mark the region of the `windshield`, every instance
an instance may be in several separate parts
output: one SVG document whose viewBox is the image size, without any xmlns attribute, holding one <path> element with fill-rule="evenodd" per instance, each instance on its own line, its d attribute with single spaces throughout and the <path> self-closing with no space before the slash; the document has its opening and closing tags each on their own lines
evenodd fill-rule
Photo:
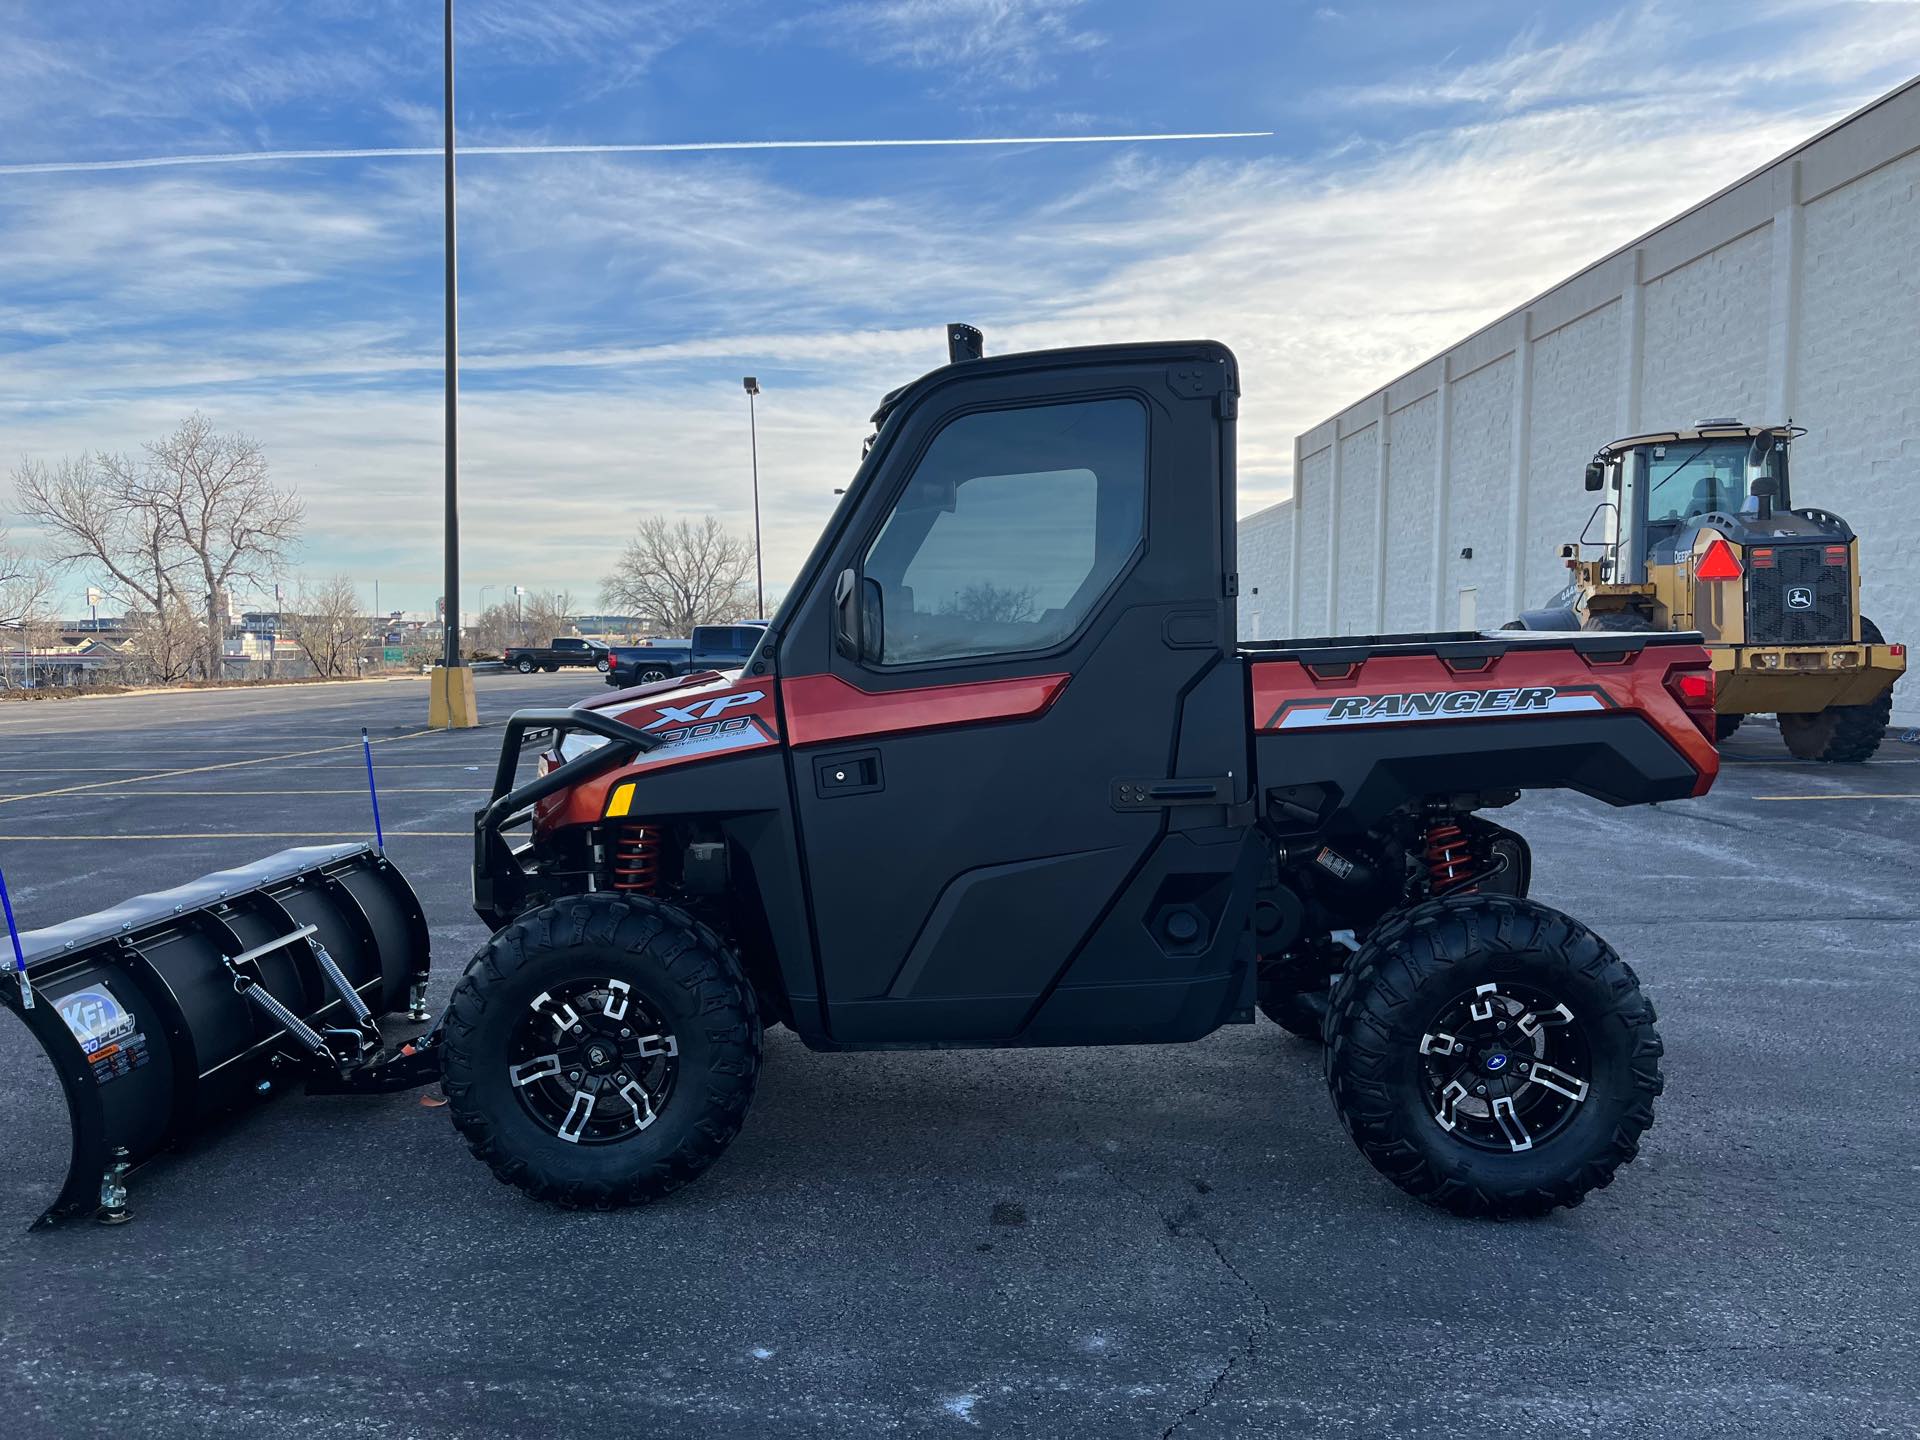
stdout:
<svg viewBox="0 0 1920 1440">
<path fill-rule="evenodd" d="M 1706 441 L 1680 442 L 1649 448 L 1649 477 L 1648 521 L 1655 524 L 1685 520 L 1716 511 L 1737 514 L 1748 499 L 1747 459 L 1751 442 L 1744 437 Z"/>
</svg>

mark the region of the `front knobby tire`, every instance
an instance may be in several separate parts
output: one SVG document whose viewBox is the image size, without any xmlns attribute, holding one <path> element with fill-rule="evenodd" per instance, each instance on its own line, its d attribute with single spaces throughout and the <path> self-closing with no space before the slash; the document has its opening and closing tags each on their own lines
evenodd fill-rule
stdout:
<svg viewBox="0 0 1920 1440">
<path fill-rule="evenodd" d="M 443 1085 L 452 1118 L 473 1151 L 502 1182 L 565 1208 L 610 1209 L 658 1200 L 695 1178 L 717 1159 L 741 1128 L 752 1098 L 761 1057 L 762 1029 L 751 989 L 723 940 L 685 913 L 649 898 L 599 895 L 564 899 L 512 921 L 477 953 L 454 992 L 446 1015 Z"/>
<path fill-rule="evenodd" d="M 1531 1217 L 1580 1202 L 1634 1158 L 1663 1086 L 1654 1011 L 1631 969 L 1599 936 L 1568 916 L 1528 900 L 1491 894 L 1431 900 L 1378 926 L 1334 990 L 1327 1022 L 1326 1074 L 1336 1111 L 1368 1161 L 1408 1194 L 1455 1214 L 1473 1217 Z"/>
</svg>

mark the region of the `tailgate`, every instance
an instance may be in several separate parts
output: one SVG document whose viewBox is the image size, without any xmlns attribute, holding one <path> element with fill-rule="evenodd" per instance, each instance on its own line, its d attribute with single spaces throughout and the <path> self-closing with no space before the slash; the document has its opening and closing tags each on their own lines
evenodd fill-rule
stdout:
<svg viewBox="0 0 1920 1440">
<path fill-rule="evenodd" d="M 1429 769 L 1427 780 L 1464 787 L 1572 788 L 1619 805 L 1705 793 L 1718 772 L 1718 755 L 1711 741 L 1710 657 L 1695 634 L 1500 632 L 1492 633 L 1318 640 L 1249 647 L 1251 720 L 1263 752 L 1261 782 L 1272 784 L 1269 768 L 1352 771 L 1357 749 L 1366 765 Z M 1280 736 L 1299 743 L 1274 749 Z"/>
</svg>

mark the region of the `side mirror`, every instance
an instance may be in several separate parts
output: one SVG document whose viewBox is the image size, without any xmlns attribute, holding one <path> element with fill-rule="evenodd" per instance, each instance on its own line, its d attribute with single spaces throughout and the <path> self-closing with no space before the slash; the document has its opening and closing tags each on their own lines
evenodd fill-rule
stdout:
<svg viewBox="0 0 1920 1440">
<path fill-rule="evenodd" d="M 1779 489 L 1777 481 L 1771 476 L 1763 475 L 1752 481 L 1750 488 L 1750 494 L 1756 502 L 1757 519 L 1765 521 L 1772 519 L 1775 498 Z"/>
<path fill-rule="evenodd" d="M 1603 465 L 1598 461 L 1587 464 L 1584 475 L 1584 487 L 1587 492 L 1594 492 L 1601 490 L 1603 486 L 1605 473 Z"/>
<path fill-rule="evenodd" d="M 862 581 L 854 568 L 846 568 L 836 578 L 833 594 L 835 646 L 841 655 L 856 660 L 876 658 L 881 654 L 884 629 L 882 588 L 877 580 L 869 579 Z"/>
<path fill-rule="evenodd" d="M 839 653 L 847 658 L 858 659 L 860 651 L 859 611 L 854 602 L 858 581 L 857 573 L 852 567 L 841 571 L 836 579 L 833 594 L 835 646 Z"/>
</svg>

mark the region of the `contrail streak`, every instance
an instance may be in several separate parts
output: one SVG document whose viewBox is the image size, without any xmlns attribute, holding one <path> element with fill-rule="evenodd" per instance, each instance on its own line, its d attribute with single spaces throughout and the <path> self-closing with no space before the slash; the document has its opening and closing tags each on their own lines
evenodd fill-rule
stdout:
<svg viewBox="0 0 1920 1440">
<path fill-rule="evenodd" d="M 898 139 L 778 140 L 634 144 L 584 144 L 457 146 L 459 156 L 721 152 L 734 151 L 1143 143 L 1266 138 L 1274 132 L 1185 132 L 1175 133 Z M 91 161 L 52 161 L 0 164 L 0 175 L 132 170 L 187 166 L 272 163 L 281 161 L 437 157 L 443 153 L 439 146 L 286 150 L 174 155 Z"/>
</svg>

